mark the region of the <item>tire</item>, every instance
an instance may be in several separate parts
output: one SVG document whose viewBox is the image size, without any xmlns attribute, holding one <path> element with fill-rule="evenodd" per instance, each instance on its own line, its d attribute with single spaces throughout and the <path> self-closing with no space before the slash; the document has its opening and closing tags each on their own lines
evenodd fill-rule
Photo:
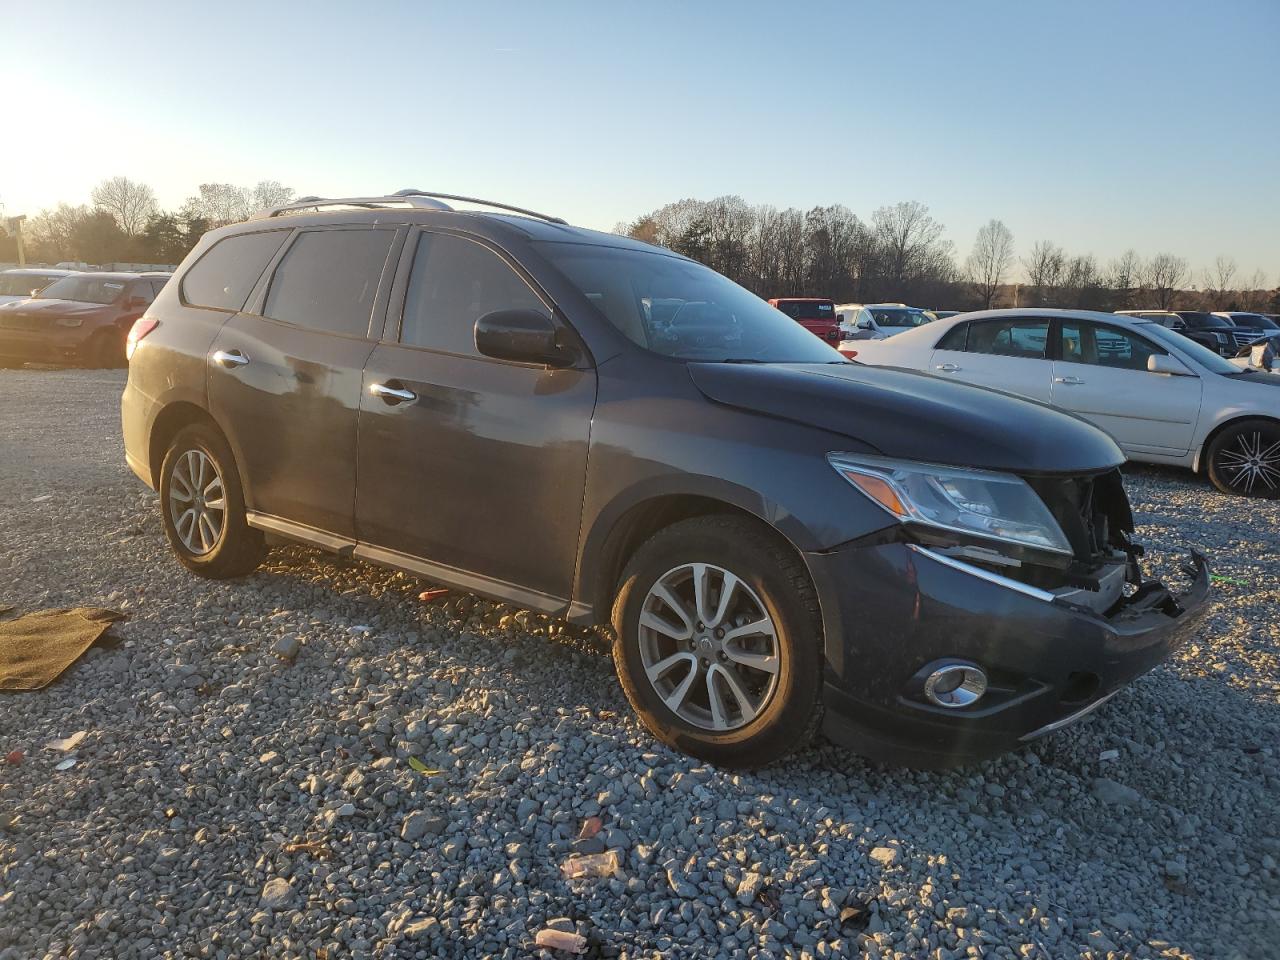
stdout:
<svg viewBox="0 0 1280 960">
<path fill-rule="evenodd" d="M 247 525 L 242 487 L 234 458 L 223 436 L 210 424 L 198 423 L 183 428 L 176 434 L 164 457 L 160 477 L 161 512 L 166 536 L 179 561 L 192 572 L 209 579 L 225 579 L 247 575 L 259 566 L 267 552 L 264 533 Z M 221 498 L 211 480 L 209 470 L 215 471 L 220 482 Z M 214 505 L 221 502 L 221 523 L 216 523 L 219 510 Z M 194 519 L 184 516 L 192 509 L 197 510 Z M 201 512 L 208 518 L 207 525 L 198 519 Z"/>
<path fill-rule="evenodd" d="M 818 600 L 805 567 L 787 543 L 760 522 L 719 515 L 687 519 L 660 531 L 638 549 L 623 572 L 613 609 L 613 656 L 625 694 L 644 724 L 660 741 L 691 755 L 723 767 L 745 769 L 767 765 L 808 744 L 821 720 L 823 637 Z M 727 572 L 736 579 L 723 619 L 718 617 Z M 703 575 L 703 616 L 699 616 L 693 579 Z M 743 663 L 744 656 L 761 665 L 770 651 L 775 659 L 773 672 Z M 770 620 L 773 632 L 739 629 L 733 637 L 734 627 L 765 622 Z M 680 614 L 655 591 L 661 587 L 685 608 Z M 655 614 L 666 630 L 653 628 Z M 739 699 L 734 689 L 746 695 L 747 706 Z M 712 704 L 714 687 L 719 710 Z"/>
<path fill-rule="evenodd" d="M 1257 418 L 1241 421 L 1227 427 L 1214 438 L 1207 451 L 1207 471 L 1212 484 L 1224 493 L 1271 499 L 1280 498 L 1280 422 Z"/>
<path fill-rule="evenodd" d="M 113 369 L 126 365 L 124 339 L 117 334 L 107 330 L 95 334 L 89 341 L 85 350 L 86 365 L 93 369 Z"/>
</svg>

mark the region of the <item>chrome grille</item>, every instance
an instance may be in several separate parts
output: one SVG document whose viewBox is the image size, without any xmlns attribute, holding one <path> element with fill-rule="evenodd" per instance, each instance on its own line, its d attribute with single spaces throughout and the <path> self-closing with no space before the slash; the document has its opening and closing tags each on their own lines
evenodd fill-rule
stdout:
<svg viewBox="0 0 1280 960">
<path fill-rule="evenodd" d="M 1264 338 L 1265 334 L 1259 331 L 1243 330 L 1238 329 L 1231 331 L 1231 336 L 1237 348 L 1249 345 Z"/>
<path fill-rule="evenodd" d="M 41 325 L 39 316 L 5 312 L 0 314 L 0 328 L 23 330 L 31 330 L 39 328 Z"/>
</svg>

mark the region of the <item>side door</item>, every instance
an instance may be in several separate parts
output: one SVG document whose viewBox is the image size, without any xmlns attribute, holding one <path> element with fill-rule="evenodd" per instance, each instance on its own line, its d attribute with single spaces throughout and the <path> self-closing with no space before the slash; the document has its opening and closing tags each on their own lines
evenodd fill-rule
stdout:
<svg viewBox="0 0 1280 960">
<path fill-rule="evenodd" d="M 1147 366 L 1149 356 L 1169 354 L 1163 347 L 1131 330 L 1096 322 L 1064 319 L 1059 322 L 1059 351 L 1053 365 L 1052 404 L 1084 417 L 1109 433 L 1125 451 L 1171 456 L 1184 454 L 1190 447 L 1200 411 L 1202 382 L 1192 371 L 1184 376 L 1149 372 Z"/>
<path fill-rule="evenodd" d="M 928 373 L 1001 390 L 1043 402 L 1051 402 L 1052 362 L 1048 357 L 1050 319 L 1044 317 L 1003 317 L 996 319 L 970 321 L 949 331 L 937 344 L 930 359 Z"/>
<path fill-rule="evenodd" d="M 590 427 L 596 395 L 596 373 L 585 357 L 580 366 L 560 369 L 488 358 L 475 349 L 474 326 L 480 316 L 499 309 L 534 309 L 555 317 L 552 303 L 511 260 L 495 248 L 465 234 L 420 230 L 410 237 L 396 282 L 385 336 L 367 362 L 361 399 L 356 516 L 361 555 L 541 609 L 556 609 L 569 597 L 580 525 Z"/>
<path fill-rule="evenodd" d="M 244 308 L 223 325 L 210 349 L 209 408 L 226 433 L 240 468 L 248 507 L 259 525 L 297 524 L 353 541 L 357 427 L 363 366 L 375 344 L 369 333 L 375 316 L 380 327 L 390 282 L 388 268 L 403 237 L 404 229 L 350 225 L 299 230 L 285 242 Z"/>
</svg>

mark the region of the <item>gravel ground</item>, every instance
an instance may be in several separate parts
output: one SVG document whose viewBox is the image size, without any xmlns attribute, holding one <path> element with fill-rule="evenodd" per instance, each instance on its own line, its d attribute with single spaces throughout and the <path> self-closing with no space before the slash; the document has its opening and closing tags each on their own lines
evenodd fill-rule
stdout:
<svg viewBox="0 0 1280 960">
<path fill-rule="evenodd" d="M 1280 957 L 1277 573 L 1280 569 L 1280 504 L 1228 499 L 1184 472 L 1133 468 L 1129 482 L 1142 530 L 1166 566 L 1182 541 L 1202 544 L 1222 576 L 1211 615 L 1197 641 L 1086 721 L 1015 756 L 942 775 L 879 768 L 825 742 L 765 773 L 722 773 L 655 744 L 629 712 L 607 659 L 581 631 L 469 597 L 422 604 L 420 581 L 295 547 L 277 548 L 261 572 L 234 584 L 197 581 L 169 557 L 153 496 L 126 470 L 119 447 L 117 403 L 124 373 L 0 369 L 0 599 L 25 609 L 89 604 L 117 607 L 131 618 L 44 692 L 0 695 L 0 752 L 26 750 L 22 765 L 0 765 L 0 960 L 52 957 L 535 957 L 534 934 L 548 924 L 584 934 L 594 956 Z M 571 854 L 619 850 L 614 875 L 564 881 L 560 866 Z M 47 741 L 87 730 L 66 772 Z M 575 840 L 588 817 L 602 820 L 598 836 Z"/>
</svg>

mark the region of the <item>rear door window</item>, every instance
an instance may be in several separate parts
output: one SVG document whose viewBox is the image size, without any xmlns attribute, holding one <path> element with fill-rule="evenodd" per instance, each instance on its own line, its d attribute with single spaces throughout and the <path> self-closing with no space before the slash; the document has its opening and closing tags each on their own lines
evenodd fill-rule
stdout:
<svg viewBox="0 0 1280 960">
<path fill-rule="evenodd" d="M 183 302 L 189 305 L 232 311 L 240 311 L 263 271 L 289 234 L 290 230 L 276 230 L 266 232 L 239 234 L 219 240 L 181 278 L 180 289 Z"/>
<path fill-rule="evenodd" d="M 374 304 L 395 232 L 388 229 L 334 229 L 302 232 L 281 259 L 272 279 L 263 310 L 266 317 L 323 332 L 367 337 Z"/>
<path fill-rule="evenodd" d="M 965 352 L 1034 359 L 1044 359 L 1047 352 L 1049 320 L 1036 318 L 1011 318 L 970 322 Z"/>
<path fill-rule="evenodd" d="M 422 233 L 418 239 L 405 300 L 401 333 L 401 343 L 467 356 L 479 356 L 475 346 L 474 327 L 477 319 L 495 310 L 528 309 L 551 315 L 540 298 L 515 270 L 493 251 L 478 242 L 450 234 Z"/>
</svg>

